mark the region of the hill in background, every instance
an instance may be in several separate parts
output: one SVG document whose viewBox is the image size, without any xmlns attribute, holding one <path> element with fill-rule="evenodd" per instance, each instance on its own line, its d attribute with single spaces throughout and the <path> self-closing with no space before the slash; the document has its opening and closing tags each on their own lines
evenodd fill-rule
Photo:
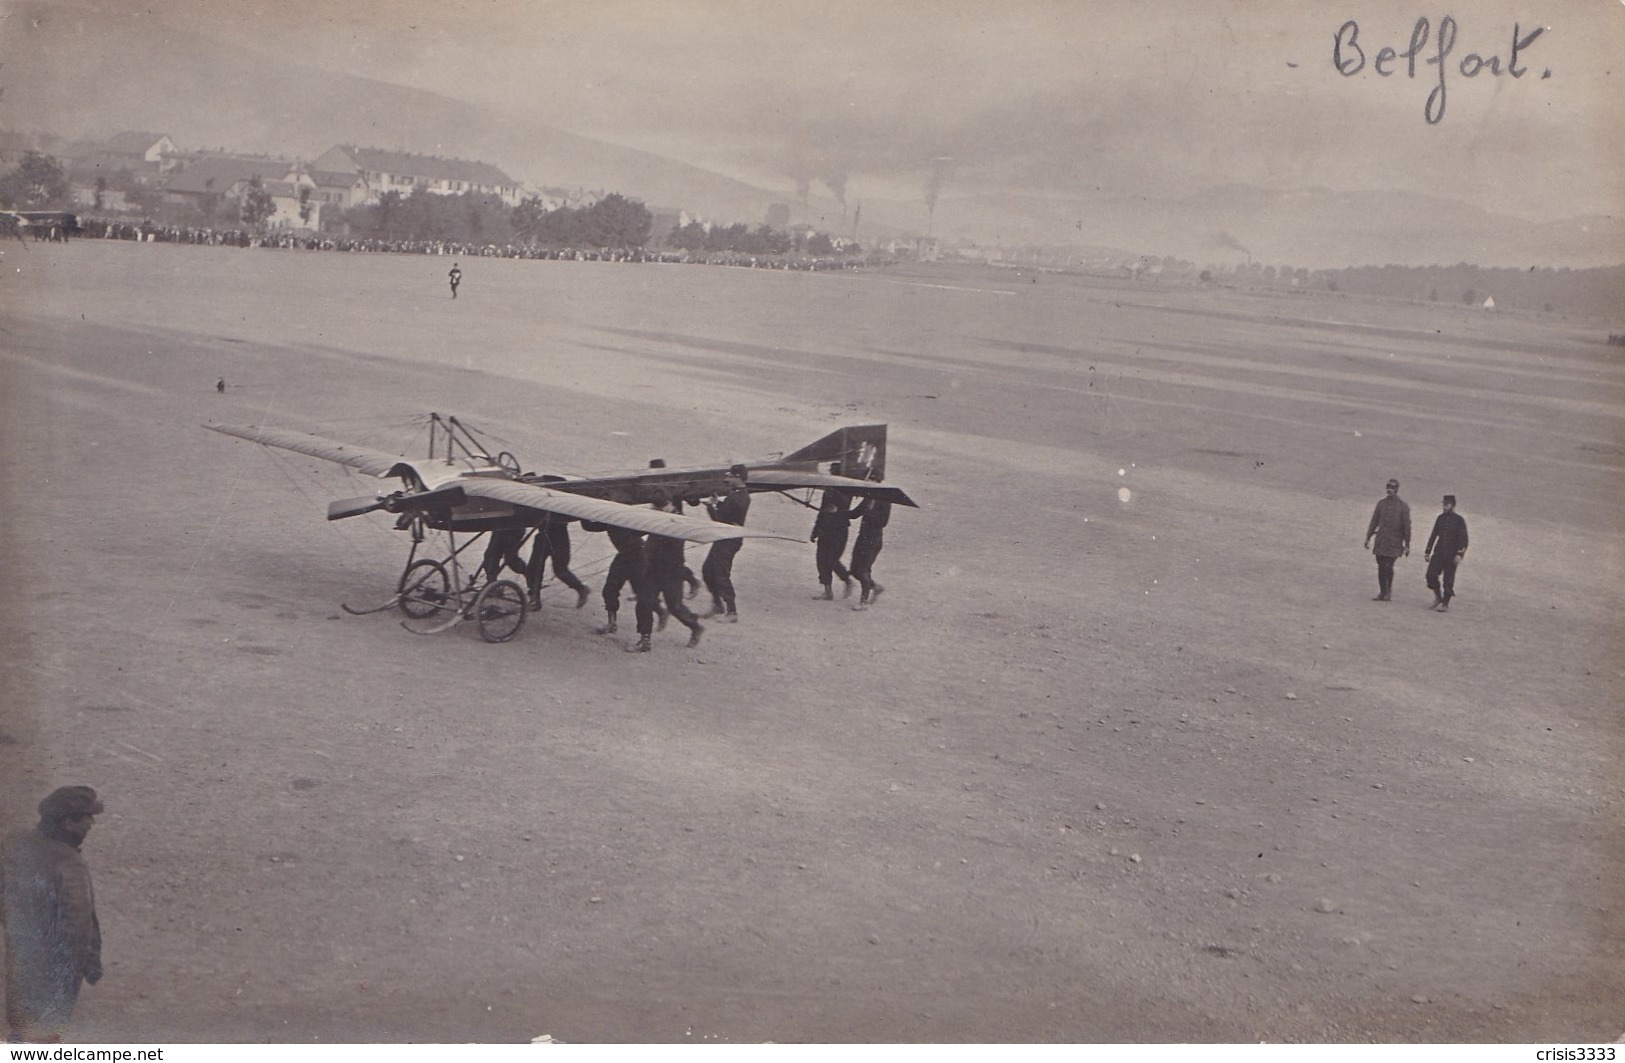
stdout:
<svg viewBox="0 0 1625 1063">
<path fill-rule="evenodd" d="M 567 131 L 569 114 L 523 118 L 413 88 L 326 71 L 286 58 L 251 51 L 109 5 L 29 2 L 8 5 L 7 33 L 0 34 L 0 128 L 82 137 L 135 129 L 167 133 L 181 146 L 314 157 L 338 142 L 487 161 L 530 185 L 617 191 L 654 207 L 683 208 L 720 222 L 760 224 L 772 203 L 788 203 L 792 221 L 851 236 L 854 218 L 833 198 L 760 187 L 665 157 Z M 1284 192 L 1228 184 L 1196 191 L 1182 198 L 1091 194 L 1074 198 L 944 190 L 930 219 L 921 203 L 864 198 L 858 239 L 927 233 L 959 245 L 1118 249 L 1129 255 L 1172 256 L 1200 263 L 1252 261 L 1316 268 L 1367 264 L 1421 265 L 1466 262 L 1498 267 L 1589 267 L 1625 261 L 1625 223 L 1608 216 L 1534 224 L 1442 198 L 1395 192 L 1351 193 L 1315 188 Z"/>
</svg>

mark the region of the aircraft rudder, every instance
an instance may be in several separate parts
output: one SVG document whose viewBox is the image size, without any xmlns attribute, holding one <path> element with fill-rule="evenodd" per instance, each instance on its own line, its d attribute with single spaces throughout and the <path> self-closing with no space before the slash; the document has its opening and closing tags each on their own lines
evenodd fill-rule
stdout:
<svg viewBox="0 0 1625 1063">
<path fill-rule="evenodd" d="M 883 480 L 885 463 L 887 424 L 842 427 L 786 456 L 784 462 L 797 462 L 840 463 L 842 474 L 860 479 Z"/>
</svg>

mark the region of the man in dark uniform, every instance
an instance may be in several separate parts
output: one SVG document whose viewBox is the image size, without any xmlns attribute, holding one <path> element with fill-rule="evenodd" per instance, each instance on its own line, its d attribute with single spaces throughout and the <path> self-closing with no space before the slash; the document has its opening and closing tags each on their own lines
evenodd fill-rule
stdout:
<svg viewBox="0 0 1625 1063">
<path fill-rule="evenodd" d="M 76 1003 L 82 980 L 94 984 L 101 979 L 101 940 L 89 870 L 79 849 L 103 806 L 92 787 L 70 786 L 55 790 L 38 804 L 40 819 L 34 830 L 14 833 L 0 847 L 0 920 L 4 925 L 5 955 L 5 998 L 9 1040 L 60 1042 Z"/>
<path fill-rule="evenodd" d="M 1386 483 L 1386 496 L 1377 503 L 1372 515 L 1365 540 L 1365 549 L 1372 549 L 1377 561 L 1379 581 L 1379 593 L 1373 600 L 1387 602 L 1391 597 L 1395 561 L 1402 556 L 1408 556 L 1411 537 L 1410 507 L 1398 497 L 1399 481 L 1391 479 Z M 1376 542 L 1373 550 L 1373 536 Z"/>
<path fill-rule="evenodd" d="M 856 610 L 864 610 L 885 590 L 872 576 L 872 566 L 883 546 L 883 531 L 889 520 L 891 505 L 889 500 L 871 497 L 860 504 L 857 510 L 862 515 L 852 554 L 850 572 L 860 583 L 860 600 L 852 607 Z"/>
<path fill-rule="evenodd" d="M 602 596 L 607 614 L 607 624 L 594 630 L 598 634 L 614 634 L 617 630 L 617 621 L 621 590 L 630 582 L 635 588 L 646 566 L 644 551 L 644 533 L 623 527 L 582 521 L 583 530 L 606 532 L 616 552 L 608 569 L 602 591 Z"/>
<path fill-rule="evenodd" d="M 462 272 L 456 262 L 448 273 L 452 299 L 456 299 L 462 276 Z"/>
<path fill-rule="evenodd" d="M 1425 558 L 1428 562 L 1426 584 L 1434 593 L 1434 608 L 1439 611 L 1447 611 L 1454 592 L 1454 584 L 1457 567 L 1463 559 L 1469 544 L 1467 524 L 1462 516 L 1455 512 L 1456 500 L 1455 495 L 1444 495 L 1442 502 L 1442 513 L 1437 517 L 1425 549 Z"/>
<path fill-rule="evenodd" d="M 701 585 L 700 579 L 696 577 L 690 568 L 685 564 L 682 570 L 682 578 L 687 587 L 687 598 L 692 599 Z M 667 467 L 667 462 L 662 458 L 654 458 L 649 460 L 648 465 L 649 469 L 663 469 Z M 665 612 L 662 608 L 659 612 L 660 620 L 659 628 L 663 630 L 666 620 Z"/>
<path fill-rule="evenodd" d="M 712 598 L 712 607 L 708 616 L 722 616 L 724 622 L 737 622 L 736 596 L 731 574 L 733 562 L 742 545 L 742 538 L 718 540 L 712 545 L 702 566 L 702 578 Z M 727 492 L 719 501 L 707 501 L 706 509 L 713 520 L 737 526 L 744 526 L 750 503 L 750 496 L 745 484 L 748 472 L 744 465 L 733 465 L 726 478 Z"/>
<path fill-rule="evenodd" d="M 646 564 L 632 582 L 636 596 L 636 617 L 639 640 L 627 647 L 628 652 L 648 652 L 651 648 L 651 637 L 656 616 L 661 614 L 661 628 L 665 622 L 663 612 L 679 620 L 691 633 L 687 646 L 692 648 L 698 645 L 704 629 L 699 620 L 684 602 L 684 558 L 685 540 L 650 533 L 644 546 Z M 681 503 L 656 503 L 656 508 L 663 512 L 681 513 Z M 663 599 L 664 610 L 659 609 Z"/>
<path fill-rule="evenodd" d="M 535 534 L 531 556 L 525 570 L 530 608 L 539 608 L 544 564 L 551 559 L 554 576 L 561 582 L 577 592 L 576 608 L 583 608 L 591 596 L 589 589 L 569 568 L 572 550 L 568 519 L 550 513 Z"/>
<path fill-rule="evenodd" d="M 810 539 L 817 545 L 815 562 L 819 581 L 823 588 L 822 594 L 815 596 L 821 600 L 833 600 L 832 581 L 837 576 L 842 580 L 845 588 L 843 597 L 850 596 L 852 583 L 850 572 L 841 562 L 849 534 L 849 523 L 856 515 L 852 506 L 852 497 L 845 491 L 835 488 L 824 489 Z M 837 463 L 831 466 L 831 473 L 838 475 L 841 466 Z"/>
<path fill-rule="evenodd" d="M 487 582 L 497 580 L 505 568 L 523 574 L 527 569 L 518 553 L 526 533 L 524 529 L 500 528 L 489 532 L 486 549 L 483 556 L 480 570 Z"/>
</svg>

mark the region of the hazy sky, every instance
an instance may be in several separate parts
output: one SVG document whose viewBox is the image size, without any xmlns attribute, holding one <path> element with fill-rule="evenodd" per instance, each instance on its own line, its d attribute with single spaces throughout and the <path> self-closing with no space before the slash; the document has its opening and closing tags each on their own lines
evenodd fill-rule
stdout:
<svg viewBox="0 0 1625 1063">
<path fill-rule="evenodd" d="M 1625 4 L 1618 0 L 1467 0 L 1449 5 L 1329 0 L 975 0 L 172 0 L 102 0 L 288 58 L 456 96 L 759 181 L 809 181 L 819 190 L 918 195 L 935 170 L 946 191 L 985 186 L 1066 194 L 1194 191 L 1205 184 L 1244 182 L 1272 187 L 1403 188 L 1431 191 L 1535 219 L 1622 211 L 1625 125 Z M 1354 19 L 1365 69 L 1346 77 L 1332 63 L 1339 27 Z M 1438 49 L 1444 12 L 1456 23 L 1444 70 L 1444 116 L 1430 124 L 1423 111 L 1439 80 Z M 1418 17 L 1430 20 L 1413 78 L 1398 56 L 1375 74 L 1380 48 L 1406 52 Z M 1515 23 L 1527 42 L 1518 61 L 1524 76 L 1509 74 Z M 1475 78 L 1463 76 L 1462 62 L 1483 67 Z"/>
</svg>

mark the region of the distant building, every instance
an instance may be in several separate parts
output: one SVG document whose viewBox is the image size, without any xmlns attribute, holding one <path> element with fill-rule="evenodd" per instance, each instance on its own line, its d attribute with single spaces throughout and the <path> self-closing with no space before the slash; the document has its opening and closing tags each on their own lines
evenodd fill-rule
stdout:
<svg viewBox="0 0 1625 1063">
<path fill-rule="evenodd" d="M 320 229 L 322 201 L 318 196 L 315 182 L 301 164 L 254 156 L 205 156 L 188 161 L 184 169 L 171 176 L 162 186 L 163 197 L 168 203 L 192 203 L 205 217 L 226 221 L 258 178 L 263 189 L 271 195 L 275 210 L 266 222 L 267 227 L 300 230 Z"/>
<path fill-rule="evenodd" d="M 910 256 L 919 261 L 935 261 L 940 257 L 942 249 L 940 241 L 932 237 L 903 237 L 892 239 L 881 245 L 892 255 Z"/>
<path fill-rule="evenodd" d="M 93 196 L 97 183 L 122 183 L 126 180 L 145 186 L 156 186 L 165 175 L 176 169 L 183 157 L 168 135 L 125 131 L 103 141 L 77 143 L 67 152 L 66 169 L 75 197 L 85 202 L 85 195 Z"/>
<path fill-rule="evenodd" d="M 308 172 L 316 190 L 314 194 L 320 202 L 340 210 L 365 203 L 367 199 L 367 184 L 360 174 L 355 172 L 329 171 L 313 168 Z"/>
<path fill-rule="evenodd" d="M 105 187 L 99 187 L 95 184 L 83 184 L 70 177 L 70 195 L 75 206 L 92 210 L 122 212 L 132 208 L 127 193 L 123 190 Z"/>
<path fill-rule="evenodd" d="M 127 132 L 118 134 L 105 141 L 79 144 L 73 149 L 70 169 L 73 173 L 86 177 L 110 177 L 123 172 L 142 185 L 156 184 L 163 175 L 175 169 L 182 156 L 168 135 Z"/>
<path fill-rule="evenodd" d="M 325 182 L 343 174 L 351 193 L 350 206 L 376 203 L 385 192 L 394 191 L 406 195 L 419 187 L 432 194 L 457 195 L 471 192 L 496 196 L 512 207 L 521 202 L 523 191 L 520 183 L 488 163 L 345 145 L 338 145 L 330 149 L 312 162 L 311 171 L 323 173 Z M 323 184 L 324 191 L 333 190 L 337 185 Z M 358 199 L 353 194 L 358 187 L 361 193 Z"/>
<path fill-rule="evenodd" d="M 166 159 L 178 156 L 177 147 L 167 134 L 127 131 L 116 134 L 101 145 L 101 154 L 125 160 L 134 169 L 149 166 L 157 168 L 161 171 L 166 167 Z"/>
<path fill-rule="evenodd" d="M 535 200 L 544 211 L 551 211 L 567 205 L 567 195 L 565 190 L 531 185 L 525 185 L 522 190 L 521 196 L 523 201 Z"/>
</svg>

